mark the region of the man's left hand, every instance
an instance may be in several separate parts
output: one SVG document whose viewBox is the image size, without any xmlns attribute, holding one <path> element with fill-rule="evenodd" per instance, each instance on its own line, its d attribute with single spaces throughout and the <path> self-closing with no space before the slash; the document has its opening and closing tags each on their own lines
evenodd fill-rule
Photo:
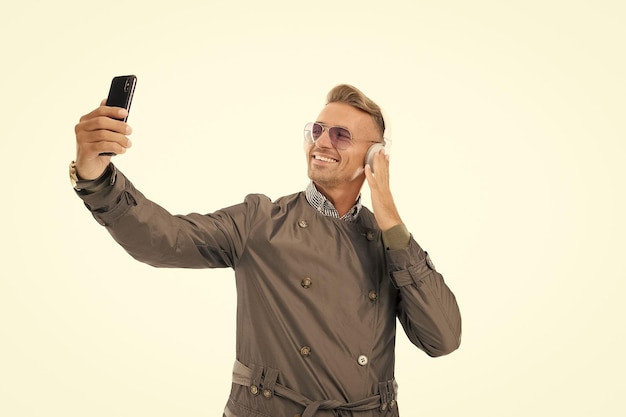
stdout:
<svg viewBox="0 0 626 417">
<path fill-rule="evenodd" d="M 375 169 L 375 174 L 368 163 L 365 167 L 365 173 L 371 192 L 371 196 L 374 214 L 379 227 L 383 232 L 402 223 L 402 221 L 396 208 L 390 188 L 389 179 L 389 156 L 385 154 L 384 149 L 374 155 L 373 162 Z"/>
</svg>

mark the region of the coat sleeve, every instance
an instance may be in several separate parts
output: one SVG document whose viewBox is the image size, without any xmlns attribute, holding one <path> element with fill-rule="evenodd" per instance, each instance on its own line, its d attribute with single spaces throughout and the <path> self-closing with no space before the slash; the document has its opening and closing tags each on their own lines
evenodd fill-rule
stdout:
<svg viewBox="0 0 626 417">
<path fill-rule="evenodd" d="M 461 317 L 455 296 L 444 281 L 443 276 L 437 272 L 428 255 L 411 236 L 407 247 L 399 249 L 387 249 L 386 253 L 392 282 L 399 292 L 397 311 L 398 318 L 411 342 L 431 356 L 441 356 L 450 353 L 459 347 L 461 338 Z"/>
<path fill-rule="evenodd" d="M 121 172 L 116 171 L 116 179 L 112 186 L 96 193 L 80 196 L 97 221 L 107 229 L 112 236 L 131 256 L 140 261 L 156 267 L 206 268 L 235 267 L 244 249 L 250 227 L 250 219 L 253 218 L 261 198 L 257 196 L 249 196 L 244 203 L 205 215 L 194 213 L 186 215 L 173 215 L 163 208 L 145 197 Z"/>
</svg>

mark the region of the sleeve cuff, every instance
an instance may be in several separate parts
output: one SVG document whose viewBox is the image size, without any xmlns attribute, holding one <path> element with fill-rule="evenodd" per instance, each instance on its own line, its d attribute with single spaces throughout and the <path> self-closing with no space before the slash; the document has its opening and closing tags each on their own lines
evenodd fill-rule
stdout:
<svg viewBox="0 0 626 417">
<path fill-rule="evenodd" d="M 93 180 L 83 180 L 79 179 L 76 183 L 75 190 L 78 194 L 83 195 L 91 194 L 99 191 L 114 184 L 116 179 L 116 170 L 113 164 L 109 162 L 109 164 L 103 173 L 97 178 Z"/>
<path fill-rule="evenodd" d="M 408 247 L 410 239 L 410 234 L 407 229 L 405 225 L 402 223 L 382 232 L 382 236 L 384 244 L 387 249 L 392 250 L 404 249 Z"/>
</svg>

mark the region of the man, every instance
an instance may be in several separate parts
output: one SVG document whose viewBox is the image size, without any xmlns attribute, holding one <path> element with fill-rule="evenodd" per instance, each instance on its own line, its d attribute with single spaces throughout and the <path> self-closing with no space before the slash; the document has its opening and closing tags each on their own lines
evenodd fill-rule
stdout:
<svg viewBox="0 0 626 417">
<path fill-rule="evenodd" d="M 82 117 L 76 127 L 77 157 L 71 173 L 79 179 L 75 189 L 95 217 L 134 258 L 154 266 L 197 268 L 230 267 L 235 271 L 238 301 L 236 355 L 231 394 L 224 412 L 225 417 L 332 416 L 398 416 L 394 375 L 396 316 L 411 342 L 431 356 L 447 355 L 460 345 L 461 321 L 456 299 L 426 254 L 408 232 L 396 208 L 389 185 L 389 160 L 383 149 L 375 153 L 372 164 L 363 165 L 369 148 L 384 141 L 385 124 L 379 106 L 354 87 L 341 84 L 330 91 L 317 121 L 305 127 L 305 153 L 310 181 L 307 190 L 272 201 L 261 195 L 248 195 L 243 203 L 204 215 L 174 216 L 144 197 L 103 153 L 123 154 L 130 146 L 128 124 L 114 119 L 126 116 L 125 110 L 103 106 Z M 360 204 L 360 190 L 366 179 L 371 190 L 373 213 Z"/>
</svg>

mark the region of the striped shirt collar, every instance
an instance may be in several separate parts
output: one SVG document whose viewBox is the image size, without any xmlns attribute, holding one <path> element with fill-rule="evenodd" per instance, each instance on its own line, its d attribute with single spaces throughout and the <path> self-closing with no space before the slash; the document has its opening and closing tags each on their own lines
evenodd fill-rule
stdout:
<svg viewBox="0 0 626 417">
<path fill-rule="evenodd" d="M 361 196 L 359 195 L 354 206 L 344 215 L 340 217 L 338 212 L 330 201 L 321 193 L 317 189 L 312 180 L 307 187 L 305 195 L 308 202 L 312 207 L 324 215 L 331 217 L 336 218 L 350 222 L 355 222 L 362 207 L 361 200 Z"/>
</svg>

